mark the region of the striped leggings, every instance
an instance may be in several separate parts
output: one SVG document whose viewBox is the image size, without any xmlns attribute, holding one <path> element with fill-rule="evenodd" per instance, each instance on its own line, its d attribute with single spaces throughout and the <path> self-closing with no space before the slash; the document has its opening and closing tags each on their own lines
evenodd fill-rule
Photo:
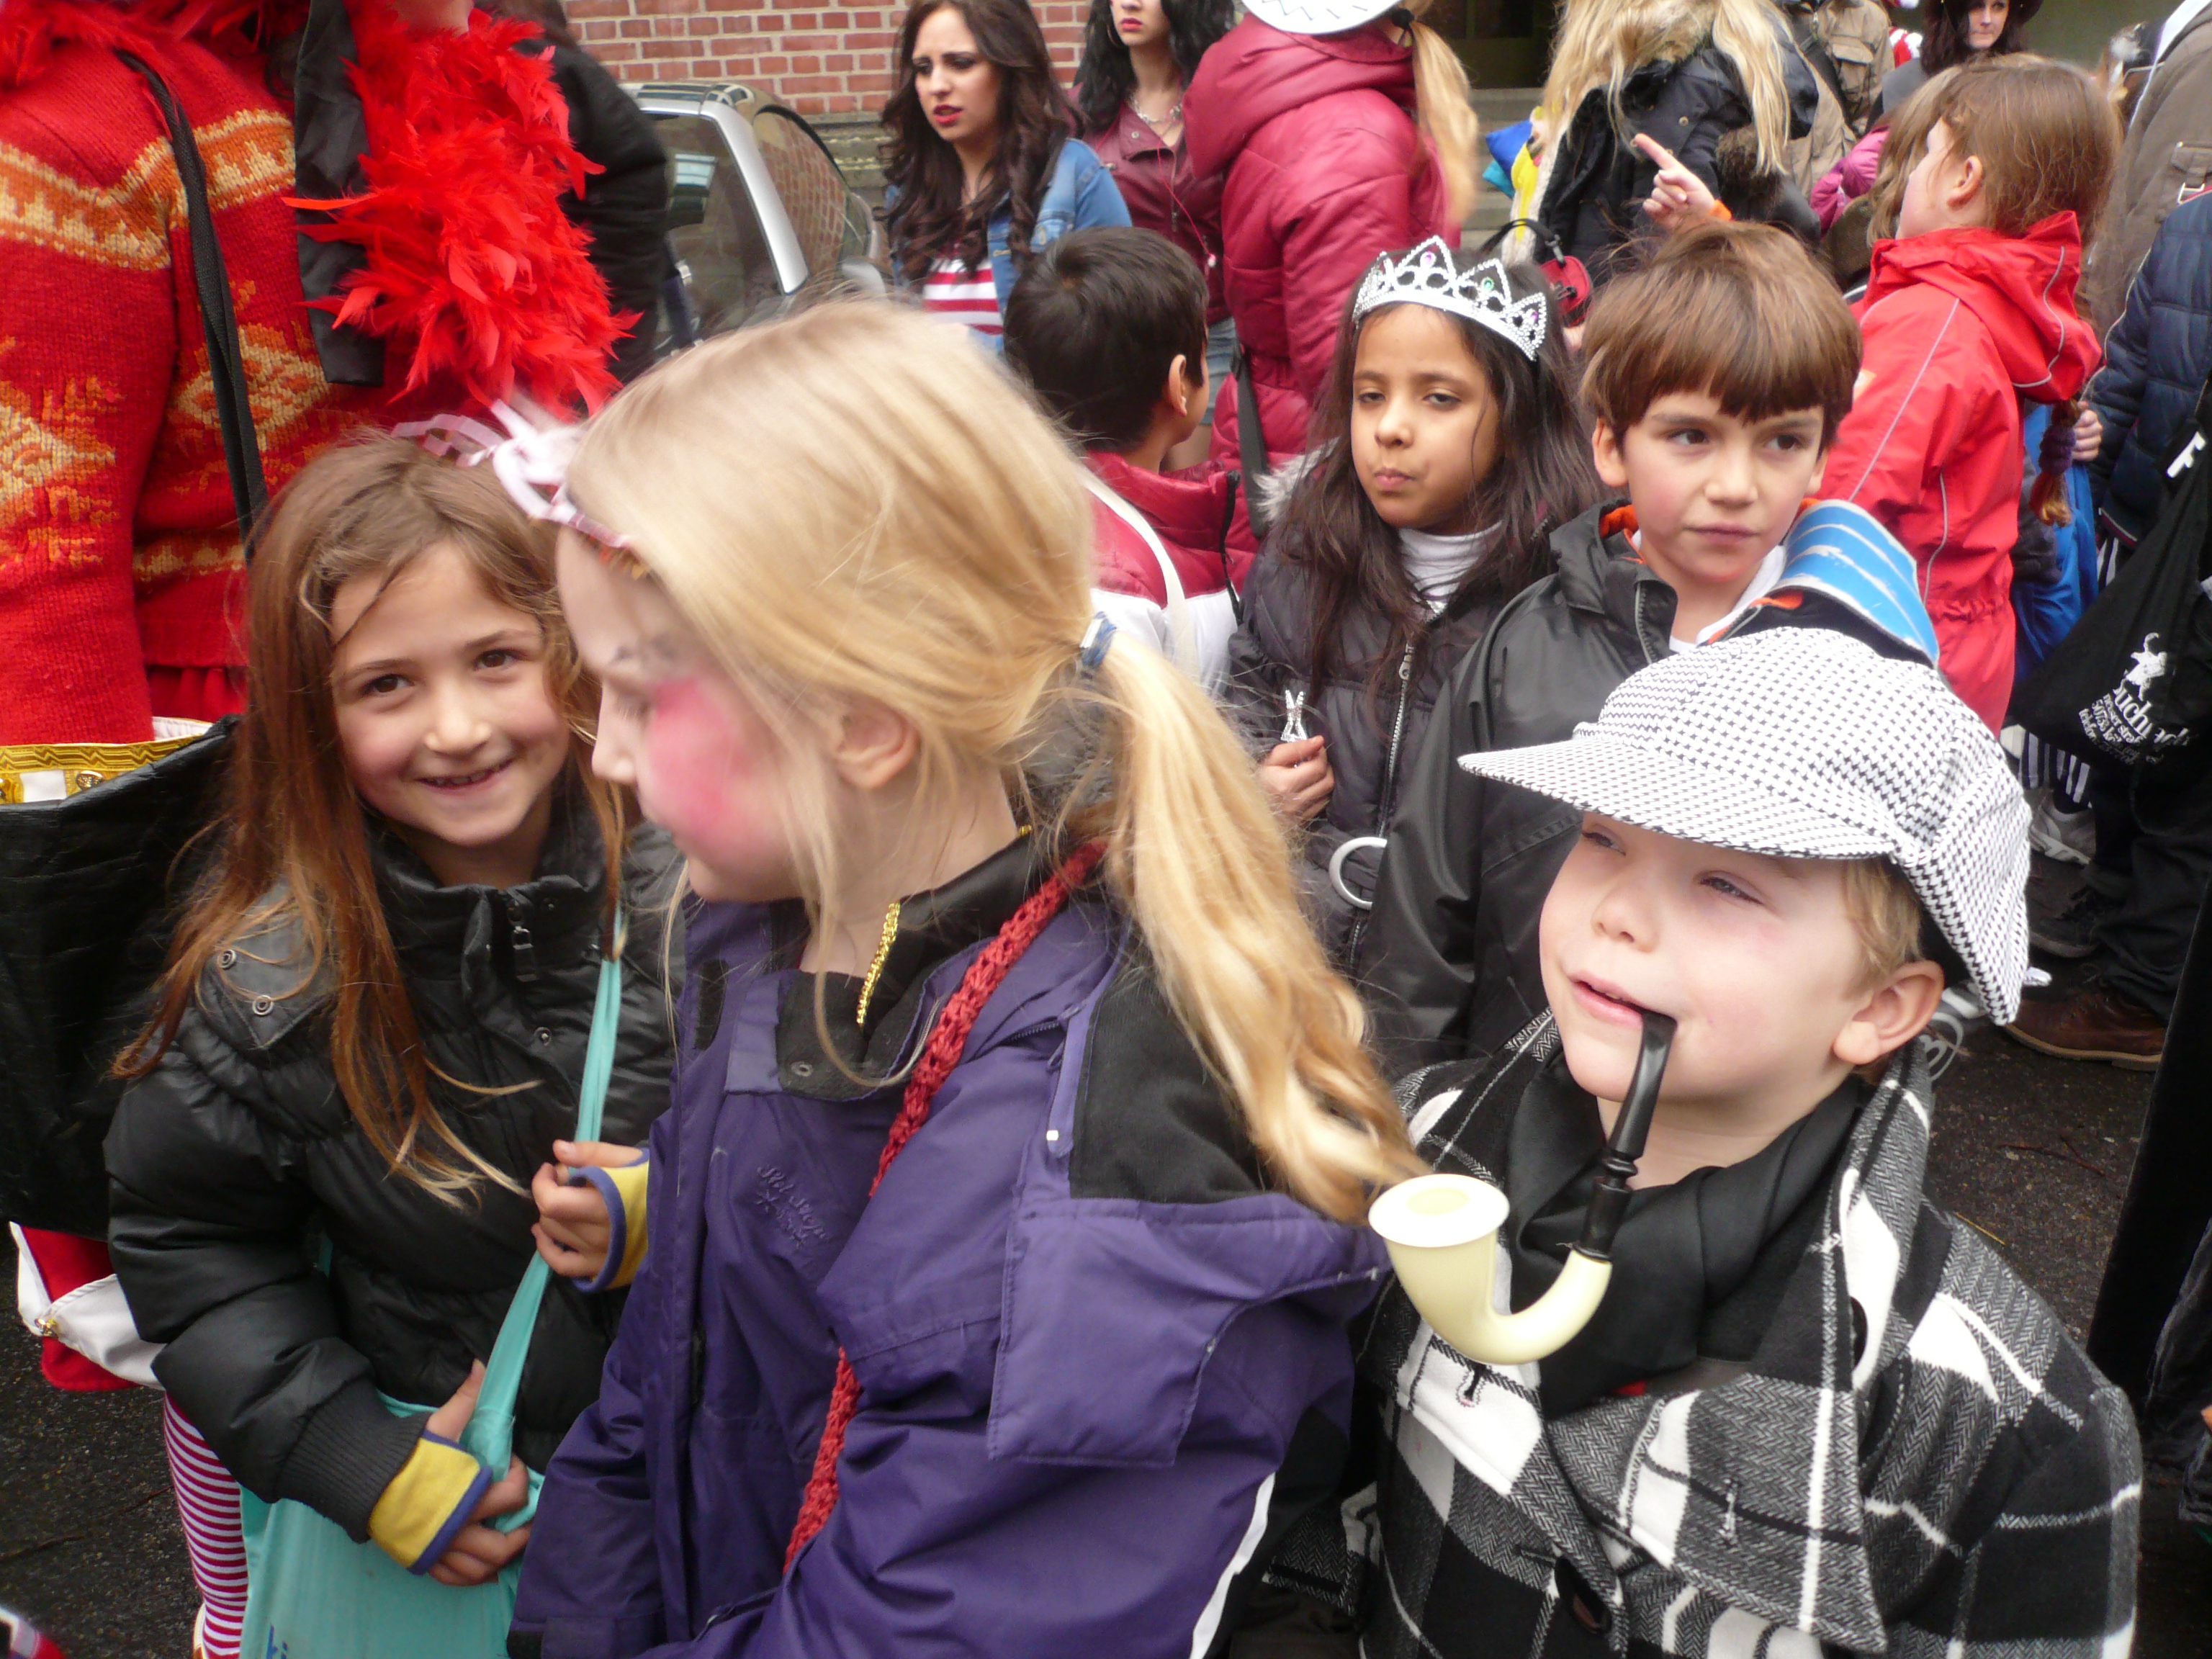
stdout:
<svg viewBox="0 0 2212 1659">
<path fill-rule="evenodd" d="M 163 1405 L 164 1438 L 173 1483 L 196 1585 L 204 1607 L 198 1638 L 205 1659 L 238 1659 L 247 1596 L 247 1571 L 240 1524 L 239 1486 L 198 1433 L 165 1395 Z"/>
</svg>

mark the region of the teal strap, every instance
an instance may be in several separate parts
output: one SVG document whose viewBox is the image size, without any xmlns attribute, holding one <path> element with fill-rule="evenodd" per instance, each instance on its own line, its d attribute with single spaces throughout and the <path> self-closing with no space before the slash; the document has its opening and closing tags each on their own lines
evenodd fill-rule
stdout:
<svg viewBox="0 0 2212 1659">
<path fill-rule="evenodd" d="M 511 1457 L 514 1406 L 520 1377 L 550 1271 L 542 1255 L 533 1254 L 513 1299 L 488 1362 L 477 1408 L 461 1438 L 465 1448 L 496 1474 L 504 1474 Z M 617 913 L 614 948 L 603 961 L 580 1086 L 575 1139 L 596 1140 L 601 1131 L 621 1013 L 622 986 L 621 954 L 625 934 L 624 917 Z M 522 1523 L 531 1512 L 526 1509 L 521 1514 L 501 1520 L 502 1528 Z"/>
</svg>

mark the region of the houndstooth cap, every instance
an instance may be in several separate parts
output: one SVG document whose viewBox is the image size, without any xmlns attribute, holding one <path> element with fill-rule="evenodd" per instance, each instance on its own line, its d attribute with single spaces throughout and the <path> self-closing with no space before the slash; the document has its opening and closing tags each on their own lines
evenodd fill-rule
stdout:
<svg viewBox="0 0 2212 1659">
<path fill-rule="evenodd" d="M 1886 858 L 1899 869 L 1966 969 L 1985 1010 L 2001 1024 L 2015 1017 L 2027 958 L 2026 902 L 2029 812 L 1996 738 L 1930 666 L 1886 659 L 1859 641 L 1823 629 L 1777 628 L 1684 652 L 1631 676 L 1568 741 L 1460 757 L 1464 768 L 1675 838 L 1773 856 L 1835 859 Z"/>
<path fill-rule="evenodd" d="M 1247 0 L 1246 9 L 1266 23 L 1285 33 L 1304 35 L 1324 35 L 1345 32 L 1382 15 L 1401 0 Z"/>
</svg>

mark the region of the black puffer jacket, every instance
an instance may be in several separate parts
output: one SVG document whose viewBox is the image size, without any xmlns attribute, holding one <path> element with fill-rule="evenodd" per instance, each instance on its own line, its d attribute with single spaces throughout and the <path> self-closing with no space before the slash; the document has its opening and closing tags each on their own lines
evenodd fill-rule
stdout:
<svg viewBox="0 0 2212 1659">
<path fill-rule="evenodd" d="M 1602 535 L 1600 526 L 1618 501 L 1593 508 L 1553 533 L 1556 572 L 1510 601 L 1475 648 L 1462 656 L 1441 695 L 1442 713 L 1410 761 L 1379 875 L 1363 971 L 1390 1076 L 1436 1061 L 1488 1055 L 1547 1006 L 1534 968 L 1537 926 L 1545 898 L 1581 823 L 1580 812 L 1558 801 L 1469 774 L 1456 764 L 1460 755 L 1566 739 L 1630 673 L 1668 656 L 1676 594 L 1640 561 L 1623 534 Z"/>
<path fill-rule="evenodd" d="M 1632 241 L 1656 232 L 1641 206 L 1652 190 L 1657 169 L 1630 142 L 1636 134 L 1647 134 L 1668 149 L 1719 198 L 1723 188 L 1715 158 L 1723 136 L 1752 122 L 1752 112 L 1735 61 L 1712 40 L 1708 9 L 1686 0 L 1675 25 L 1625 81 L 1620 99 L 1626 131 L 1613 121 L 1604 87 L 1585 95 L 1556 152 L 1547 159 L 1536 217 L 1570 255 L 1582 258 L 1597 284 L 1607 281 Z M 1819 84 L 1790 40 L 1779 12 L 1775 15 L 1775 49 L 1790 92 L 1792 138 L 1809 134 L 1819 105 Z"/>
<path fill-rule="evenodd" d="M 394 1418 L 376 1397 L 442 1403 L 490 1348 L 533 1246 L 532 1201 L 489 1186 L 456 1207 L 387 1171 L 339 1097 L 329 1056 L 326 984 L 300 985 L 296 922 L 282 918 L 219 953 L 162 1062 L 125 1094 L 106 1145 L 112 1185 L 111 1250 L 141 1334 L 165 1344 L 155 1373 L 230 1469 L 261 1498 L 298 1499 L 365 1539 L 370 1510 L 414 1448 L 421 1420 Z M 578 810 L 559 814 L 536 879 L 513 890 L 441 886 L 412 854 L 387 838 L 376 851 L 386 912 L 434 1070 L 479 1086 L 528 1085 L 503 1095 L 442 1090 L 439 1105 L 473 1150 L 525 1188 L 556 1139 L 571 1136 L 599 970 L 605 862 L 594 818 Z M 605 1139 L 638 1145 L 666 1103 L 672 1049 L 659 921 L 675 857 L 665 838 L 652 831 L 635 838 L 624 878 L 628 928 L 622 1025 L 603 1132 Z M 516 1453 L 542 1468 L 574 1419 L 597 1396 L 601 1364 L 620 1315 L 620 1295 L 586 1297 L 556 1275 L 544 1297 L 517 1401 Z M 316 1269 L 319 1240 L 331 1250 L 327 1276 Z"/>
<path fill-rule="evenodd" d="M 638 313 L 629 334 L 616 343 L 612 369 L 625 385 L 650 367 L 661 283 L 666 268 L 669 192 L 666 156 L 653 120 L 603 66 L 580 47 L 556 41 L 552 47 L 552 71 L 568 106 L 571 142 L 584 156 L 605 170 L 590 177 L 581 196 L 565 195 L 562 203 L 568 217 L 592 236 L 589 258 L 607 286 L 613 311 Z"/>
<path fill-rule="evenodd" d="M 1456 602 L 1432 622 L 1418 647 L 1407 651 L 1376 688 L 1367 672 L 1389 636 L 1384 618 L 1364 607 L 1351 615 L 1332 678 L 1316 684 L 1310 647 L 1312 598 L 1307 573 L 1270 553 L 1256 564 L 1246 586 L 1243 622 L 1231 641 L 1228 701 L 1255 756 L 1263 756 L 1281 739 L 1285 722 L 1285 692 L 1304 692 L 1304 722 L 1308 736 L 1324 736 L 1335 785 L 1327 806 L 1308 829 L 1300 872 L 1310 916 L 1333 961 L 1347 972 L 1358 967 L 1369 913 L 1352 903 L 1329 875 L 1330 862 L 1347 839 L 1383 836 L 1444 684 L 1462 655 L 1481 637 L 1498 607 L 1474 601 Z M 1356 846 L 1343 860 L 1340 872 L 1345 886 L 1364 900 L 1372 892 L 1380 847 Z"/>
</svg>

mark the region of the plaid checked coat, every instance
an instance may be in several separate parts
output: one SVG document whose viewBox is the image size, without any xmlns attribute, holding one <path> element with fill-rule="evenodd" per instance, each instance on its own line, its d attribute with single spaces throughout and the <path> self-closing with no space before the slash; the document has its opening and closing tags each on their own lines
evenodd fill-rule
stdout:
<svg viewBox="0 0 2212 1659">
<path fill-rule="evenodd" d="M 1825 1197 L 1826 1212 L 1749 1364 L 1702 1388 L 1606 1398 L 1547 1423 L 1539 1414 L 1534 1370 L 1471 1364 L 1435 1336 L 1394 1283 L 1379 1306 L 1361 1358 L 1362 1388 L 1381 1411 L 1376 1484 L 1344 1504 L 1341 1525 L 1304 1529 L 1269 1577 L 1364 1616 L 1365 1659 L 1628 1653 L 1697 1659 L 1816 1659 L 1841 1653 L 1979 1659 L 2125 1656 L 2132 1639 L 2140 1461 L 2130 1409 L 2005 1263 L 1925 1196 L 1929 1074 L 1918 1044 L 1899 1055 L 1854 1124 Z M 1409 1079 L 1414 1138 L 1436 1167 L 1492 1179 L 1515 1103 L 1559 1042 L 1546 1013 L 1492 1064 L 1436 1066 Z"/>
</svg>

